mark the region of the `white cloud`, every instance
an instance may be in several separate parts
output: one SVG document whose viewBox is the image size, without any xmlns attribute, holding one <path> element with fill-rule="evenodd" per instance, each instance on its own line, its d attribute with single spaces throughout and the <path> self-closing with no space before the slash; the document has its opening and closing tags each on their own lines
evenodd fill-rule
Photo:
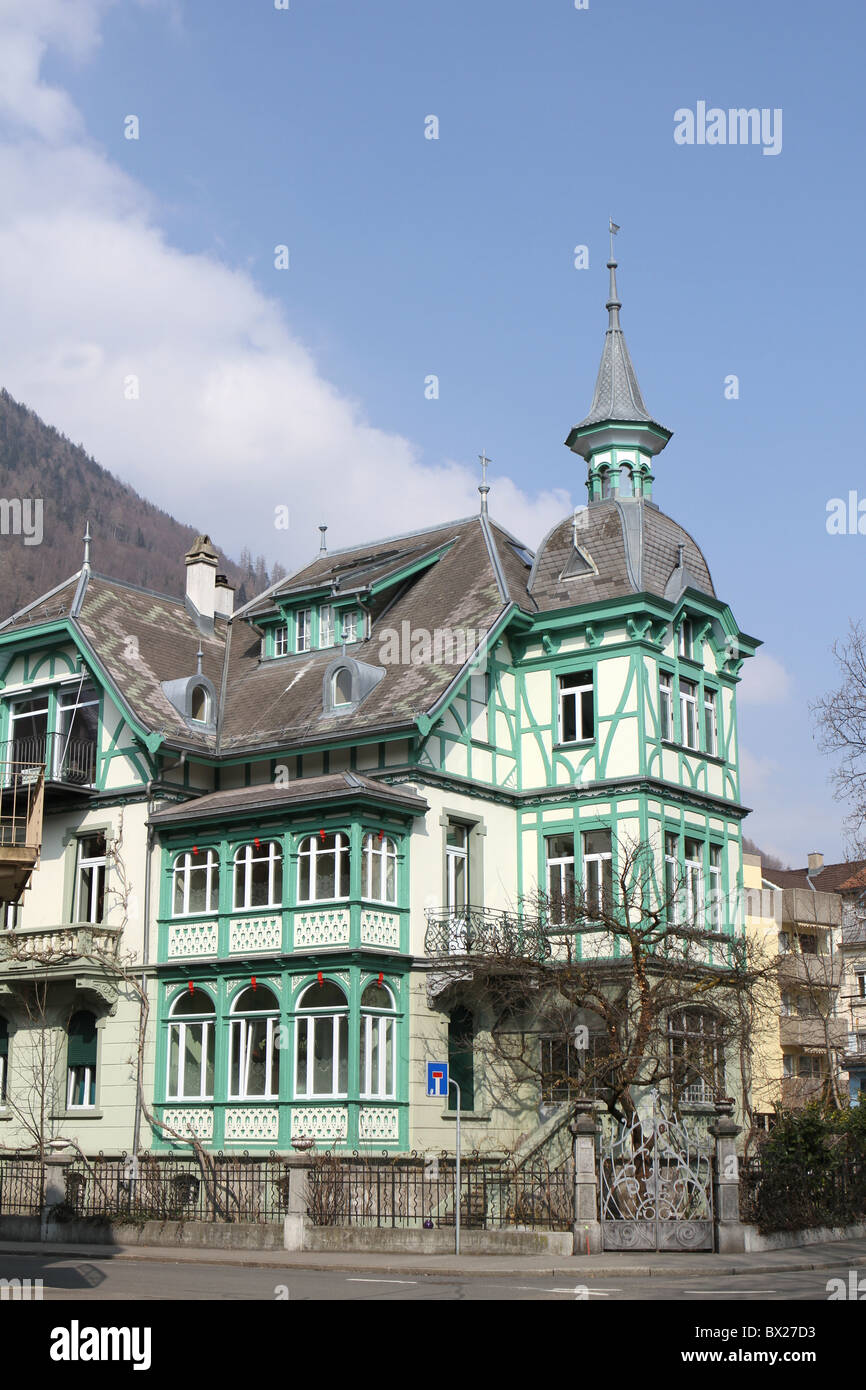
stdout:
<svg viewBox="0 0 866 1390">
<path fill-rule="evenodd" d="M 168 244 L 159 227 L 159 209 L 150 195 L 90 143 L 66 94 L 43 83 L 39 64 L 52 43 L 85 60 L 99 45 L 99 23 L 111 0 L 0 0 L 0 117 L 8 118 L 0 150 L 0 294 L 4 325 L 0 343 L 0 379 L 9 391 L 90 451 L 102 464 L 179 518 L 208 530 L 235 556 L 243 545 L 288 564 L 306 559 L 317 547 L 317 524 L 329 522 L 329 545 L 336 546 L 478 511 L 477 471 L 449 460 L 424 466 L 413 442 L 370 422 L 361 406 L 322 376 L 310 351 L 294 337 L 278 304 L 263 294 L 249 275 L 203 254 L 186 254 Z M 532 545 L 572 506 L 566 490 L 527 496 L 509 478 L 495 477 L 492 514 Z M 274 509 L 284 503 L 290 507 L 291 532 L 274 531 Z M 136 377 L 140 398 L 126 399 L 125 382 Z"/>
<path fill-rule="evenodd" d="M 745 705 L 771 705 L 781 703 L 788 699 L 791 691 L 792 679 L 785 667 L 775 658 L 760 649 L 754 658 L 749 660 L 744 664 L 741 683 L 738 688 L 738 703 Z"/>
</svg>

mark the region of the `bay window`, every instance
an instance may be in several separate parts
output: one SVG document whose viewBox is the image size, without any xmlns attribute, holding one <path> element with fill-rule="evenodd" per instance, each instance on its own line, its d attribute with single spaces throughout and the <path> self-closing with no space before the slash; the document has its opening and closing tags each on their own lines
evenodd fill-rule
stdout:
<svg viewBox="0 0 866 1390">
<path fill-rule="evenodd" d="M 715 1015 L 706 1010 L 687 1008 L 670 1015 L 668 1022 L 668 1045 L 672 1088 L 675 1094 L 687 1102 L 698 1103 L 716 1102 L 724 1087 L 724 1048 L 720 1022 Z"/>
<path fill-rule="evenodd" d="M 168 1060 L 167 1095 L 170 1100 L 208 1100 L 213 1098 L 215 1039 L 215 1011 L 213 1002 L 203 990 L 195 989 L 181 993 L 172 1006 L 168 1030 Z"/>
<path fill-rule="evenodd" d="M 556 835 L 545 838 L 547 893 L 549 918 L 551 925 L 563 925 L 573 920 L 575 904 L 575 859 L 573 835 Z"/>
<path fill-rule="evenodd" d="M 613 897 L 611 832 L 607 830 L 583 832 L 583 871 L 585 906 L 587 914 L 591 917 L 595 915 L 601 916 L 611 911 Z"/>
<path fill-rule="evenodd" d="M 711 931 L 722 931 L 722 851 L 719 845 L 709 845 L 709 910 Z"/>
<path fill-rule="evenodd" d="M 693 682 L 681 679 L 679 682 L 680 700 L 681 743 L 686 747 L 692 749 L 698 749 L 697 696 L 697 685 Z"/>
<path fill-rule="evenodd" d="M 660 734 L 661 740 L 672 741 L 674 736 L 673 719 L 673 700 L 672 677 L 669 672 L 661 671 L 659 675 L 659 714 Z"/>
<path fill-rule="evenodd" d="M 173 869 L 173 916 L 177 917 L 217 911 L 219 892 L 219 856 L 213 848 L 202 851 L 196 849 L 179 854 L 175 859 Z"/>
<path fill-rule="evenodd" d="M 302 841 L 298 858 L 298 900 L 303 903 L 332 900 L 349 897 L 349 837 L 340 831 L 332 834 L 311 835 Z"/>
<path fill-rule="evenodd" d="M 234 909 L 238 911 L 261 907 L 279 907 L 282 902 L 282 850 L 280 844 L 274 841 L 264 842 L 255 841 L 238 849 L 234 858 Z"/>
<path fill-rule="evenodd" d="M 346 1097 L 348 1088 L 348 1003 L 342 988 L 333 981 L 324 980 L 307 987 L 299 1001 L 296 1028 L 295 1094 L 299 1097 L 321 1096 Z"/>
<path fill-rule="evenodd" d="M 360 1095 L 365 1098 L 392 1099 L 396 1093 L 396 1023 L 394 999 L 388 987 L 372 982 L 364 989 L 361 999 L 360 1039 Z"/>
<path fill-rule="evenodd" d="M 687 837 L 684 842 L 684 873 L 685 925 L 694 928 L 703 928 L 704 919 L 703 847 L 700 841 Z"/>
<path fill-rule="evenodd" d="M 266 987 L 259 985 L 244 990 L 233 1003 L 231 1012 L 229 1064 L 229 1099 L 276 1099 L 279 1094 L 279 1049 L 278 1045 L 279 1007 L 275 994 Z"/>
<path fill-rule="evenodd" d="M 397 904 L 397 854 L 395 841 L 379 832 L 378 834 L 368 833 L 364 839 L 363 879 L 362 896 L 368 900 Z"/>
</svg>

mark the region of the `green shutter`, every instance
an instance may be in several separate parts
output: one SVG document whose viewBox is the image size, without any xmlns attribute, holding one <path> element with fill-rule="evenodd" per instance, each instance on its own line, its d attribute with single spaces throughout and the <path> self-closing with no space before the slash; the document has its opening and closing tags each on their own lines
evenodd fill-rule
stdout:
<svg viewBox="0 0 866 1390">
<path fill-rule="evenodd" d="M 470 1011 L 462 1007 L 454 1008 L 449 1020 L 448 1035 L 448 1057 L 451 1078 L 460 1086 L 461 1106 L 462 1110 L 474 1110 L 474 1021 Z M 449 1086 L 448 1109 L 457 1110 L 457 1094 Z"/>
<path fill-rule="evenodd" d="M 95 1067 L 97 1056 L 97 1038 L 95 1017 L 91 1013 L 82 1011 L 75 1014 L 70 1021 L 68 1030 L 67 1063 L 68 1067 L 79 1066 Z"/>
</svg>

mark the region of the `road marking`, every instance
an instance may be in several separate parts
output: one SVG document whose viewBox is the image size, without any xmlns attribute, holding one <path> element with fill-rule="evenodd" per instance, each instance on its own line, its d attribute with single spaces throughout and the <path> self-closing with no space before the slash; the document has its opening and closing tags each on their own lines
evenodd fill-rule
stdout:
<svg viewBox="0 0 866 1390">
<path fill-rule="evenodd" d="M 610 1293 L 620 1292 L 620 1289 L 592 1289 L 586 1290 L 584 1285 L 577 1288 L 563 1288 L 559 1287 L 551 1288 L 545 1288 L 537 1286 L 512 1286 L 521 1291 L 546 1292 L 574 1295 L 579 1291 L 588 1296 L 606 1296 Z"/>
<path fill-rule="evenodd" d="M 383 1278 L 372 1278 L 348 1277 L 346 1282 L 360 1282 L 379 1283 L 403 1285 L 415 1285 L 418 1281 L 412 1280 L 389 1279 Z"/>
<path fill-rule="evenodd" d="M 740 1294 L 757 1294 L 774 1293 L 778 1291 L 771 1289 L 750 1290 L 737 1288 L 737 1289 L 714 1290 L 684 1289 L 683 1292 L 720 1295 L 729 1296 L 733 1293 Z"/>
</svg>

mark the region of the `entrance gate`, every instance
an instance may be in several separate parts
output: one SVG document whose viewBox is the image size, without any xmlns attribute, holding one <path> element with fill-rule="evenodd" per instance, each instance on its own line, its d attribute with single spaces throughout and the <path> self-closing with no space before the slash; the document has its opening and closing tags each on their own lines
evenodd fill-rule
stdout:
<svg viewBox="0 0 866 1390">
<path fill-rule="evenodd" d="M 699 1145 L 676 1117 L 668 1115 L 654 1092 L 652 1117 L 636 1117 L 601 1143 L 599 1186 L 603 1246 L 604 1250 L 676 1250 L 692 1251 L 713 1250 L 713 1207 L 712 1160 L 709 1151 Z"/>
</svg>

